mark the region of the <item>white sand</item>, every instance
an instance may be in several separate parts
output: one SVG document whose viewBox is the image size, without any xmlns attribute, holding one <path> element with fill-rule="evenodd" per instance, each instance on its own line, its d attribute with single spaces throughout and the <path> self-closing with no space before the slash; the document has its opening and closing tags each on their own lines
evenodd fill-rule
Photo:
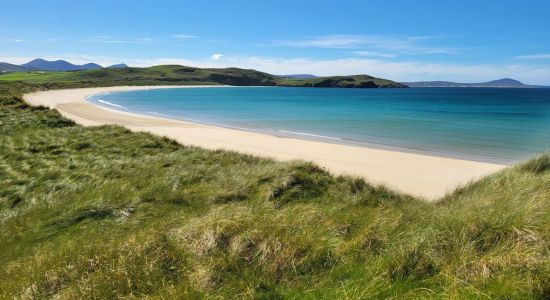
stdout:
<svg viewBox="0 0 550 300">
<path fill-rule="evenodd" d="M 334 173 L 361 176 L 371 183 L 382 184 L 402 192 L 432 200 L 437 199 L 458 186 L 504 168 L 506 166 L 465 160 L 351 146 L 288 138 L 279 138 L 274 136 L 174 120 L 143 116 L 103 108 L 85 101 L 86 96 L 102 92 L 149 89 L 170 87 L 107 87 L 44 91 L 25 95 L 24 99 L 32 105 L 42 105 L 56 109 L 63 115 L 84 126 L 108 124 L 118 124 L 135 131 L 142 131 L 169 137 L 183 144 L 199 146 L 210 149 L 224 149 L 283 160 L 301 159 L 314 162 Z"/>
</svg>

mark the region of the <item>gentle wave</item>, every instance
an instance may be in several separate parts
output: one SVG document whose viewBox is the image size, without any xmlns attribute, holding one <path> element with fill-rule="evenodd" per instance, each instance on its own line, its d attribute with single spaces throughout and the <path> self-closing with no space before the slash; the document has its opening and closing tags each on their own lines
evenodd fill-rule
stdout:
<svg viewBox="0 0 550 300">
<path fill-rule="evenodd" d="M 148 111 L 147 112 L 148 114 L 152 114 L 157 115 L 162 117 L 171 118 L 173 118 L 169 116 L 164 114 L 154 112 Z"/>
<path fill-rule="evenodd" d="M 342 140 L 341 138 L 337 137 L 327 136 L 314 134 L 302 132 L 298 132 L 283 130 L 276 130 L 280 132 L 293 134 L 300 135 L 315 137 L 330 139 L 338 140 Z"/>
<path fill-rule="evenodd" d="M 129 108 L 116 104 L 103 100 L 99 99 L 98 102 L 108 105 L 124 109 L 128 109 Z"/>
</svg>

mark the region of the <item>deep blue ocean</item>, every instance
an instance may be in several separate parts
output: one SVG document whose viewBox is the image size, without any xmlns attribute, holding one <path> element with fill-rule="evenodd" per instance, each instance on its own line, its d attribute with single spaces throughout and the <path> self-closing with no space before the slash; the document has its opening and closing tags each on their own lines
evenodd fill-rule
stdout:
<svg viewBox="0 0 550 300">
<path fill-rule="evenodd" d="M 87 98 L 92 102 L 109 108 L 148 115 L 173 118 L 278 135 L 320 140 L 328 142 L 393 149 L 424 154 L 457 157 L 490 162 L 511 163 L 531 157 L 535 154 L 550 150 L 550 89 L 447 88 L 371 89 L 256 87 L 219 87 L 204 88 L 165 89 L 98 94 Z"/>
</svg>

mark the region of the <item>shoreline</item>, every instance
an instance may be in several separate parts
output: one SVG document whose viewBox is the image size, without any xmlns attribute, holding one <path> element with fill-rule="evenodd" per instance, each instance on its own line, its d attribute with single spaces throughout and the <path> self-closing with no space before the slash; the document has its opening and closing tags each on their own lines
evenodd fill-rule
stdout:
<svg viewBox="0 0 550 300">
<path fill-rule="evenodd" d="M 99 93 L 90 95 L 85 98 L 87 102 L 105 109 L 123 113 L 127 113 L 132 115 L 166 119 L 185 122 L 236 130 L 268 135 L 276 137 L 290 138 L 325 143 L 336 144 L 357 147 L 399 152 L 463 160 L 502 165 L 512 165 L 522 160 L 499 157 L 489 157 L 481 155 L 475 156 L 458 152 L 446 151 L 440 151 L 411 147 L 398 146 L 393 144 L 371 141 L 363 141 L 332 136 L 322 135 L 298 131 L 292 131 L 277 129 L 256 129 L 241 127 L 224 123 L 217 123 L 167 115 L 151 111 L 139 111 L 113 103 L 99 99 L 99 100 L 89 98 L 103 94 L 110 94 L 108 93 Z M 197 88 L 212 87 L 223 87 L 230 88 L 236 86 L 197 86 Z M 259 86 L 252 86 L 256 88 Z"/>
<path fill-rule="evenodd" d="M 431 200 L 441 197 L 460 185 L 502 169 L 505 165 L 481 162 L 456 158 L 443 157 L 363 146 L 358 146 L 285 136 L 279 136 L 251 131 L 158 116 L 150 116 L 108 108 L 88 101 L 87 97 L 95 94 L 122 91 L 173 88 L 212 88 L 228 86 L 120 86 L 43 91 L 23 95 L 25 100 L 32 105 L 43 105 L 57 110 L 64 116 L 81 125 L 88 126 L 115 124 L 123 126 L 133 131 L 141 131 L 171 138 L 184 145 L 192 145 L 214 150 L 221 149 L 272 158 L 278 160 L 291 160 L 298 159 L 314 162 L 334 174 L 360 176 L 372 184 L 383 184 L 398 191 Z"/>
</svg>

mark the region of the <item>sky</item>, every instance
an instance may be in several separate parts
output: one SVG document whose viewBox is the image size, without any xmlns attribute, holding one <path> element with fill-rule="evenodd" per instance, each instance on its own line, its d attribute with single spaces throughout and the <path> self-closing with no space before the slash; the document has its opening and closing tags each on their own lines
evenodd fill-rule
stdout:
<svg viewBox="0 0 550 300">
<path fill-rule="evenodd" d="M 35 58 L 64 59 L 74 63 L 95 62 L 105 66 L 119 62 L 138 67 L 162 64 L 179 64 L 200 67 L 233 67 L 250 68 L 275 74 L 291 74 L 340 75 L 365 74 L 400 81 L 443 80 L 477 82 L 509 77 L 531 84 L 550 84 L 550 0 L 499 1 L 487 0 L 419 0 L 307 1 L 303 0 L 285 1 L 264 0 L 156 1 L 70 1 L 52 0 L 46 1 L 0 0 L 0 62 L 23 63 Z"/>
</svg>

